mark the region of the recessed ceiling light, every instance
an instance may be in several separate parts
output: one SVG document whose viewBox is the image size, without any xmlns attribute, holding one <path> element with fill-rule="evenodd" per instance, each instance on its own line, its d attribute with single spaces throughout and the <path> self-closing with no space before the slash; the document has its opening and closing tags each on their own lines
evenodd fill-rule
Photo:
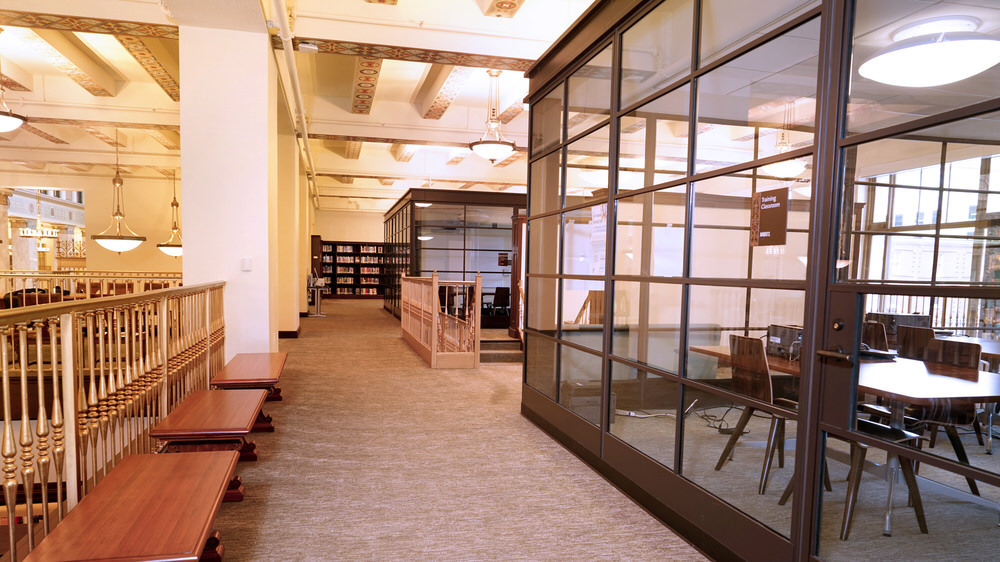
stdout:
<svg viewBox="0 0 1000 562">
<path fill-rule="evenodd" d="M 893 43 L 859 66 L 858 72 L 863 77 L 886 84 L 905 87 L 929 87 L 957 82 L 976 75 L 1000 63 L 1000 38 L 976 32 L 981 23 L 978 19 L 967 16 L 946 16 L 916 22 L 905 26 L 892 34 Z"/>
</svg>

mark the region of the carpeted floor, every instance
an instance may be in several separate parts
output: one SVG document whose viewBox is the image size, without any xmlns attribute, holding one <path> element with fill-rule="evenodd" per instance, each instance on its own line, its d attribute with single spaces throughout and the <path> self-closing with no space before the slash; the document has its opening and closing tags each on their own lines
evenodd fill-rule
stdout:
<svg viewBox="0 0 1000 562">
<path fill-rule="evenodd" d="M 698 552 L 520 415 L 520 365 L 486 365 L 476 370 L 430 370 L 400 338 L 398 321 L 382 310 L 382 301 L 338 300 L 324 307 L 328 318 L 303 318 L 300 338 L 281 341 L 281 349 L 290 353 L 281 384 L 284 401 L 267 403 L 265 412 L 274 416 L 275 434 L 254 434 L 260 457 L 257 463 L 241 463 L 237 469 L 247 485 L 244 502 L 223 504 L 216 522 L 229 561 L 266 560 L 704 560 Z"/>
</svg>

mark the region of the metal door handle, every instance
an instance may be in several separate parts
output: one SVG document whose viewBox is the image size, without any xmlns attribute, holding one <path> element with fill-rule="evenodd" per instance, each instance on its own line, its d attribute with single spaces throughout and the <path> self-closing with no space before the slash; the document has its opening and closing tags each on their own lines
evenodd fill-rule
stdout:
<svg viewBox="0 0 1000 562">
<path fill-rule="evenodd" d="M 819 350 L 815 352 L 819 356 L 845 362 L 851 365 L 854 365 L 854 357 L 850 354 L 844 353 L 843 349 L 839 346 L 835 347 L 837 348 L 831 349 Z"/>
</svg>

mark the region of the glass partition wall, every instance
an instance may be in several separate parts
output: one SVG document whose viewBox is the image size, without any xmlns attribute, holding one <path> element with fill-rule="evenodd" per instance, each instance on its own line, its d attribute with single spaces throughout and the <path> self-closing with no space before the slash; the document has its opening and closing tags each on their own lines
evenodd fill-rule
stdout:
<svg viewBox="0 0 1000 562">
<path fill-rule="evenodd" d="M 532 69 L 524 413 L 711 554 L 767 559 L 963 557 L 989 551 L 1000 515 L 1000 456 L 991 455 L 994 414 L 1000 395 L 1000 132 L 1000 69 L 984 62 L 973 76 L 930 86 L 877 75 L 878 57 L 953 31 L 946 40 L 976 39 L 980 53 L 1000 46 L 1000 7 L 908 0 L 738 2 L 734 0 L 633 1 L 628 9 L 600 6 Z M 935 72 L 933 54 L 922 54 L 920 75 Z M 602 37 L 585 48 L 573 47 L 573 36 Z M 961 531 L 970 541 L 944 540 Z M 956 74 L 954 54 L 944 69 Z"/>
<path fill-rule="evenodd" d="M 414 189 L 407 192 L 386 215 L 384 224 L 392 269 L 384 307 L 395 315 L 399 315 L 399 280 L 402 275 L 430 277 L 436 270 L 441 280 L 474 281 L 477 274 L 482 276 L 483 298 L 483 327 L 505 327 L 509 321 L 510 302 L 502 307 L 496 306 L 497 289 L 507 290 L 508 300 L 514 296 L 511 273 L 513 267 L 512 218 L 525 208 L 525 195 Z"/>
</svg>

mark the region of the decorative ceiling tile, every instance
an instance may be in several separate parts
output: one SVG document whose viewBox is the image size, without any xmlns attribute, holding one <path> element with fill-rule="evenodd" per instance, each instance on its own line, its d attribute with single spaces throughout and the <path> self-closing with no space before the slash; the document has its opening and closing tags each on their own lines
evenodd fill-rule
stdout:
<svg viewBox="0 0 1000 562">
<path fill-rule="evenodd" d="M 62 118 L 30 117 L 31 123 L 41 124 L 64 125 L 82 127 L 86 126 L 129 129 L 139 129 L 143 130 L 152 129 L 179 132 L 180 128 L 178 125 L 160 124 L 149 124 L 129 122 L 82 120 Z"/>
<path fill-rule="evenodd" d="M 502 124 L 507 124 L 524 111 L 524 104 L 521 102 L 514 102 L 500 114 L 499 119 Z"/>
<path fill-rule="evenodd" d="M 104 133 L 94 126 L 87 124 L 79 125 L 79 127 L 98 139 L 113 147 L 124 147 L 125 145 L 121 143 L 114 138 Z"/>
<path fill-rule="evenodd" d="M 170 150 L 180 150 L 179 136 L 176 132 L 157 129 L 143 129 L 147 134 L 166 148 Z"/>
<path fill-rule="evenodd" d="M 370 114 L 383 59 L 367 55 L 359 55 L 355 62 L 354 81 L 351 112 L 355 114 Z"/>
<path fill-rule="evenodd" d="M 506 167 L 520 159 L 524 154 L 521 150 L 516 150 L 509 156 L 503 160 L 496 163 L 493 167 Z"/>
<path fill-rule="evenodd" d="M 21 35 L 19 39 L 29 44 L 32 50 L 39 55 L 47 62 L 67 76 L 94 96 L 107 97 L 114 97 L 113 93 L 98 83 L 95 79 L 69 58 L 36 33 L 29 32 Z"/>
</svg>

